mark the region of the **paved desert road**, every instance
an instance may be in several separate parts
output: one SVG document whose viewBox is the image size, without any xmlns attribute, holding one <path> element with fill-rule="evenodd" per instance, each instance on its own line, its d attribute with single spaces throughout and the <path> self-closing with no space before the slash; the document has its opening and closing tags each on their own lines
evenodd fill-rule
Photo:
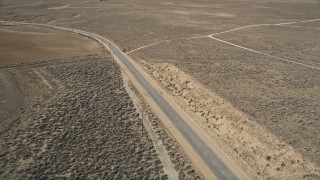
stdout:
<svg viewBox="0 0 320 180">
<path fill-rule="evenodd" d="M 110 49 L 123 63 L 128 68 L 130 72 L 145 89 L 166 115 L 171 120 L 174 125 L 202 158 L 207 164 L 214 173 L 219 179 L 237 179 L 236 177 L 222 162 L 198 136 L 185 122 L 181 117 L 171 106 L 149 83 L 140 73 L 130 61 L 110 42 Z"/>
<path fill-rule="evenodd" d="M 206 165 L 218 179 L 241 179 L 247 176 L 237 176 L 224 162 L 202 139 L 188 124 L 183 118 L 161 93 L 159 93 L 155 86 L 146 79 L 146 75 L 141 73 L 141 69 L 139 69 L 132 59 L 125 54 L 112 42 L 107 39 L 100 36 L 96 34 L 74 29 L 43 24 L 28 23 L 24 23 L 12 22 L 18 24 L 26 24 L 33 25 L 42 26 L 69 31 L 88 36 L 98 41 L 104 45 L 126 68 L 131 75 L 144 89 L 156 104 L 161 110 L 168 118 L 184 138 L 191 146 L 193 148 L 194 152 L 198 154 Z"/>
<path fill-rule="evenodd" d="M 97 35 L 91 35 L 97 39 L 100 39 L 109 50 L 112 53 L 123 63 L 132 75 L 141 85 L 148 92 L 150 96 L 157 104 L 168 118 L 172 121 L 173 124 L 180 132 L 193 148 L 199 155 L 211 170 L 215 174 L 217 178 L 222 179 L 238 179 L 234 174 L 206 144 L 200 138 L 189 126 L 178 113 L 148 81 L 140 72 L 132 62 L 134 61 L 128 58 L 122 51 L 111 42 Z"/>
</svg>

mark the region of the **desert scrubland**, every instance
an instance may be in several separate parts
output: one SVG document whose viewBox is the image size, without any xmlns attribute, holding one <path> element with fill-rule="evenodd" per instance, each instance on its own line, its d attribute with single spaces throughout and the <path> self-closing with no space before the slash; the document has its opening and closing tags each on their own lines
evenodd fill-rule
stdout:
<svg viewBox="0 0 320 180">
<path fill-rule="evenodd" d="M 199 2 L 189 1 L 147 1 L 143 0 L 129 1 L 57 1 L 53 2 L 33 1 L 23 4 L 16 1 L 2 1 L 0 14 L 1 20 L 35 22 L 53 24 L 94 32 L 112 40 L 122 48 L 131 51 L 128 55 L 141 64 L 150 75 L 177 100 L 178 104 L 185 109 L 212 139 L 251 177 L 287 179 L 296 178 L 319 178 L 320 164 L 320 126 L 319 122 L 320 112 L 320 74 L 319 70 L 320 44 L 320 20 L 319 1 L 310 0 L 304 1 L 204 1 Z M 5 26 L 6 29 L 18 28 Z"/>
<path fill-rule="evenodd" d="M 163 172 L 163 166 L 154 147 L 153 143 L 146 132 L 142 134 L 141 119 L 122 83 L 122 76 L 118 67 L 111 61 L 96 55 L 90 55 L 82 57 L 74 57 L 69 59 L 46 61 L 5 66 L 1 67 L 2 100 L 1 108 L 6 111 L 1 112 L 1 177 L 6 179 L 17 178 L 128 178 L 166 179 L 167 175 Z M 164 138 L 166 147 L 170 150 L 170 155 L 175 163 L 175 169 L 180 170 L 179 177 L 187 177 L 200 178 L 184 155 L 180 153 L 179 147 L 166 133 L 158 122 L 154 122 L 159 136 Z M 156 118 L 150 111 L 150 117 Z"/>
<path fill-rule="evenodd" d="M 22 93 L 28 94 L 23 98 L 24 105 L 18 109 L 21 115 L 5 122 L 1 122 L 1 155 L 1 178 L 59 178 L 127 178 L 132 177 L 141 178 L 145 177 L 154 178 L 164 176 L 161 163 L 156 152 L 147 136 L 141 137 L 139 126 L 140 121 L 126 92 L 117 87 L 121 80 L 116 78 L 120 72 L 118 68 L 113 68 L 112 62 L 92 56 L 85 57 L 60 63 L 56 61 L 49 65 L 33 65 L 19 68 L 1 70 L 2 77 L 8 77 L 1 82 L 9 84 L 8 79 L 15 78 L 17 85 L 23 88 Z"/>
<path fill-rule="evenodd" d="M 122 73 L 112 57 L 95 42 L 83 37 L 57 32 L 51 33 L 45 28 L 39 33 L 36 27 L 32 33 L 32 27 L 17 27 L 16 29 L 24 30 L 28 29 L 28 34 L 16 31 L 1 30 L 3 37 L 6 41 L 1 45 L 2 50 L 8 47 L 7 55 L 3 55 L 0 68 L 0 92 L 1 102 L 0 107 L 1 129 L 0 134 L 1 140 L 0 153 L 1 165 L 0 177 L 4 179 L 29 178 L 99 178 L 116 179 L 120 178 L 157 179 L 166 179 L 173 176 L 165 171 L 163 165 L 163 159 L 157 150 L 162 148 L 161 154 L 167 153 L 170 158 L 165 162 L 173 165 L 171 172 L 177 172 L 176 177 L 197 179 L 201 178 L 179 146 L 167 133 L 165 129 L 145 104 L 144 108 L 147 113 L 143 118 L 152 124 L 151 130 L 161 143 L 156 149 L 154 144 L 142 123 L 141 109 L 136 109 L 132 98 L 139 99 L 134 93 L 130 97 L 125 86 L 134 90 L 129 81 L 124 84 Z M 14 53 L 14 47 L 17 52 L 23 50 L 20 54 Z M 42 45 L 35 48 L 32 43 Z M 81 42 L 82 46 L 75 46 Z M 62 38 L 69 41 L 64 42 Z"/>
</svg>

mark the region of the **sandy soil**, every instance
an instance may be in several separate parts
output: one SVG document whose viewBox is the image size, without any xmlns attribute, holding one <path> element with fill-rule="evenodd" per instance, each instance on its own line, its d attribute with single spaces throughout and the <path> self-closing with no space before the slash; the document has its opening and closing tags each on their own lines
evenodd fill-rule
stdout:
<svg viewBox="0 0 320 180">
<path fill-rule="evenodd" d="M 294 24 L 290 24 L 293 26 L 298 26 L 307 27 L 316 28 L 320 29 L 320 21 L 315 21 L 311 22 L 307 22 Z"/>
<path fill-rule="evenodd" d="M 191 41 L 181 40 L 182 38 L 213 34 L 249 25 L 282 23 L 315 19 L 320 18 L 319 1 L 315 0 L 268 0 L 254 1 L 250 0 L 240 1 L 226 1 L 206 0 L 195 2 L 191 0 L 180 1 L 174 0 L 170 2 L 141 0 L 133 2 L 128 0 L 118 1 L 92 1 L 81 4 L 75 0 L 66 1 L 60 0 L 52 2 L 31 0 L 26 3 L 20 3 L 20 0 L 3 0 L 0 4 L 0 14 L 1 20 L 36 22 L 60 25 L 94 32 L 114 41 L 124 49 L 135 49 L 166 40 L 173 40 L 134 52 L 129 56 L 140 58 L 150 62 L 170 63 L 190 75 L 215 94 L 246 115 L 249 119 L 257 123 L 280 140 L 293 147 L 295 152 L 300 153 L 305 160 L 320 165 L 319 122 L 320 113 L 319 80 L 319 72 L 308 68 L 298 66 L 272 58 L 227 45 L 212 39 L 195 39 Z M 268 27 L 250 28 L 218 36 L 222 39 L 276 56 L 295 60 L 315 66 L 319 65 L 318 59 L 319 51 L 318 30 L 313 28 L 319 28 L 319 20 L 289 25 L 303 27 Z M 267 176 L 260 165 L 255 174 L 259 173 Z M 270 146 L 277 147 L 277 143 L 273 142 Z M 55 7 L 64 7 L 59 9 Z"/>
<path fill-rule="evenodd" d="M 239 167 L 242 167 L 251 178 L 277 178 L 286 179 L 294 177 L 297 178 L 320 178 L 319 166 L 305 160 L 301 154 L 293 149 L 290 145 L 281 140 L 237 109 L 229 103 L 203 86 L 199 82 L 176 67 L 167 63 L 152 63 L 140 60 L 141 64 L 145 67 L 147 71 L 157 79 L 175 98 L 176 102 L 187 111 L 192 118 L 211 136 L 213 141 L 219 145 L 237 163 Z"/>
<path fill-rule="evenodd" d="M 49 33 L 27 32 L 22 32 L 3 30 L 0 29 L 0 48 L 1 54 L 0 59 L 0 65 L 15 63 L 27 62 L 43 60 L 47 59 L 69 57 L 80 55 L 85 55 L 95 53 L 102 53 L 103 49 L 99 45 L 93 41 L 87 38 L 78 36 L 70 35 L 60 33 Z M 84 44 L 80 46 L 79 44 Z"/>
</svg>

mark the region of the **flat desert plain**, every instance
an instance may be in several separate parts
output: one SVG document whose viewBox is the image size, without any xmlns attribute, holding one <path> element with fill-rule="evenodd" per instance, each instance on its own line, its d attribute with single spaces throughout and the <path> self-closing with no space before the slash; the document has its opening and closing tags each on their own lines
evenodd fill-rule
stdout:
<svg viewBox="0 0 320 180">
<path fill-rule="evenodd" d="M 97 43 L 84 37 L 77 37 L 70 35 L 54 33 L 25 32 L 20 32 L 0 29 L 0 37 L 1 65 L 18 63 L 21 62 L 26 62 L 43 60 L 47 59 L 70 57 L 78 55 L 80 56 L 83 55 L 90 54 L 90 52 L 96 52 L 101 54 L 103 50 Z"/>
</svg>

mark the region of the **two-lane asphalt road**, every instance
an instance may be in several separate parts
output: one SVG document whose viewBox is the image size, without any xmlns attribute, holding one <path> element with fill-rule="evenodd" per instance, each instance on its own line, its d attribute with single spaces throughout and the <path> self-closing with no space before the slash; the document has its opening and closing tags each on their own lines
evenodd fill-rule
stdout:
<svg viewBox="0 0 320 180">
<path fill-rule="evenodd" d="M 234 174 L 206 144 L 201 139 L 189 126 L 175 110 L 163 97 L 146 79 L 140 72 L 137 68 L 132 59 L 124 54 L 115 44 L 104 38 L 94 34 L 90 34 L 95 38 L 100 41 L 102 41 L 103 45 L 116 57 L 124 64 L 131 74 L 140 84 L 150 96 L 156 103 L 164 113 L 172 122 L 175 127 L 184 137 L 204 161 L 218 179 L 226 179 L 230 180 L 234 179 L 238 179 Z"/>
<path fill-rule="evenodd" d="M 127 69 L 126 73 L 130 73 L 130 76 L 134 78 L 144 90 L 152 99 L 163 114 L 170 120 L 173 125 L 190 145 L 195 153 L 202 159 L 205 164 L 213 173 L 218 179 L 240 179 L 235 174 L 224 162 L 212 149 L 210 145 L 206 144 L 202 139 L 188 124 L 179 113 L 157 89 L 154 84 L 150 83 L 150 81 L 146 78 L 147 74 L 146 73 L 142 74 L 141 71 L 142 71 L 134 61 L 120 50 L 116 45 L 107 39 L 100 36 L 96 34 L 74 29 L 43 24 L 23 23 L 13 22 L 19 24 L 27 24 L 32 25 L 43 26 L 67 31 L 71 31 L 80 34 L 90 37 L 98 41 L 110 51 L 118 61 L 120 63 Z M 246 177 L 244 176 L 240 176 L 241 178 Z"/>
<path fill-rule="evenodd" d="M 216 176 L 220 179 L 238 179 L 227 167 L 220 159 L 199 137 L 189 126 L 167 101 L 163 98 L 161 94 L 156 91 L 155 89 L 145 78 L 137 69 L 131 62 L 113 43 L 108 42 L 106 43 L 110 43 L 110 51 L 122 61 L 122 62 L 139 83 L 143 86 L 150 96 L 157 104 L 166 115 L 172 122 L 173 124 L 180 132 L 184 137 L 191 145 L 194 149 L 206 163 Z"/>
</svg>

